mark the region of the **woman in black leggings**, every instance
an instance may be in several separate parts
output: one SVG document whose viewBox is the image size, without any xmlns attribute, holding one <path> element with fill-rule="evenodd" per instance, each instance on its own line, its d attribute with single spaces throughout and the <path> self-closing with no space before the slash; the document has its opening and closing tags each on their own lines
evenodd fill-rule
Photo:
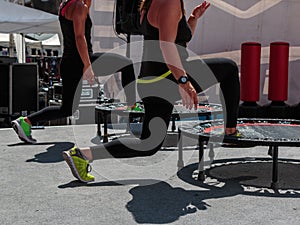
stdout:
<svg viewBox="0 0 300 225">
<path fill-rule="evenodd" d="M 144 0 L 141 6 L 141 23 L 144 37 L 143 56 L 140 75 L 138 81 L 138 92 L 144 104 L 145 112 L 142 131 L 140 138 L 120 138 L 104 144 L 93 147 L 79 149 L 75 147 L 70 150 L 63 153 L 64 158 L 68 164 L 74 176 L 82 182 L 94 181 L 94 176 L 87 172 L 89 161 L 111 157 L 120 158 L 141 157 L 153 155 L 160 149 L 166 136 L 168 126 L 175 101 L 181 98 L 184 106 L 190 109 L 198 105 L 197 93 L 202 91 L 219 82 L 224 97 L 223 101 L 227 112 L 225 120 L 225 135 L 237 135 L 236 127 L 240 85 L 239 84 L 238 69 L 236 65 L 232 60 L 224 59 L 212 59 L 187 61 L 188 53 L 186 49 L 186 43 L 190 41 L 198 20 L 206 10 L 210 4 L 205 2 L 196 7 L 187 22 L 185 18 L 183 4 L 182 0 L 178 1 L 170 0 Z"/>
<path fill-rule="evenodd" d="M 63 35 L 64 50 L 60 67 L 60 73 L 62 80 L 63 91 L 62 98 L 62 106 L 50 106 L 45 108 L 26 117 L 21 117 L 12 121 L 12 125 L 21 140 L 28 143 L 34 143 L 37 141 L 31 137 L 31 124 L 35 124 L 39 122 L 43 122 L 66 117 L 71 116 L 78 107 L 80 99 L 82 83 L 82 78 L 86 79 L 91 86 L 94 82 L 95 76 L 103 76 L 112 74 L 118 72 L 122 72 L 122 83 L 128 104 L 134 104 L 135 100 L 135 91 L 134 82 L 135 78 L 133 66 L 131 60 L 123 56 L 111 53 L 102 53 L 92 54 L 91 34 L 92 22 L 88 12 L 91 4 L 91 0 L 85 0 L 84 3 L 80 0 L 66 0 L 61 5 L 59 11 L 59 20 Z"/>
<path fill-rule="evenodd" d="M 53 106 L 47 107 L 37 112 L 27 116 L 31 123 L 43 122 L 55 119 L 71 116 L 77 108 L 79 104 L 80 97 L 82 84 L 82 72 L 83 67 L 82 63 L 79 59 L 72 57 L 63 57 L 60 68 L 63 88 L 62 102 L 62 106 Z M 126 87 L 133 84 L 135 78 L 133 66 L 131 60 L 127 58 L 120 55 L 109 53 L 99 53 L 90 55 L 91 63 L 95 63 L 91 66 L 97 68 L 92 68 L 96 76 L 104 76 L 112 74 L 117 72 L 121 72 L 122 82 L 122 86 L 124 87 L 127 99 L 130 104 L 134 104 L 134 90 L 130 90 Z M 101 69 L 103 63 L 106 69 L 107 68 L 104 72 Z M 104 62 L 110 62 L 111 65 L 105 65 Z"/>
</svg>

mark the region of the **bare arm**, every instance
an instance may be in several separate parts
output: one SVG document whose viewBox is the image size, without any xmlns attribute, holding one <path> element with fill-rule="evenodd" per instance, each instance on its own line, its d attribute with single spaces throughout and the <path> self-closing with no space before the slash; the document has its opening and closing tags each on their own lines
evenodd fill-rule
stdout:
<svg viewBox="0 0 300 225">
<path fill-rule="evenodd" d="M 177 32 L 178 23 L 181 19 L 182 15 L 181 5 L 179 0 L 167 0 L 165 1 L 161 1 L 159 5 L 152 12 L 157 11 L 156 17 L 153 17 L 153 25 L 159 29 L 159 33 L 160 47 L 165 61 L 168 67 L 177 81 L 181 76 L 186 76 L 186 73 L 184 69 L 177 49 L 175 43 Z M 183 105 L 188 108 L 197 107 L 198 101 L 196 92 L 190 81 L 185 84 L 179 84 L 179 89 L 182 99 Z"/>
<path fill-rule="evenodd" d="M 205 1 L 199 5 L 195 7 L 188 20 L 188 24 L 189 24 L 192 30 L 193 35 L 199 18 L 202 16 L 210 5 L 210 3 L 209 3 Z"/>
<path fill-rule="evenodd" d="M 84 65 L 83 72 L 83 77 L 90 83 L 88 84 L 93 84 L 94 82 L 94 74 L 92 69 L 90 60 L 88 50 L 87 42 L 85 36 L 85 22 L 88 15 L 89 10 L 87 6 L 81 2 L 79 0 L 78 2 L 74 2 L 72 6 L 69 7 L 66 13 L 66 17 L 71 20 L 73 21 L 73 26 L 75 35 L 76 45 L 78 51 L 82 61 Z"/>
<path fill-rule="evenodd" d="M 173 2 L 180 1 L 176 0 L 171 3 L 163 3 L 160 7 L 159 12 L 157 18 L 157 26 L 159 30 L 159 37 L 161 50 L 166 63 L 171 71 L 176 80 L 180 78 L 180 76 L 184 75 L 185 73 L 180 57 L 175 44 L 177 33 L 178 22 L 180 21 L 182 15 L 181 14 L 180 4 L 176 4 Z"/>
</svg>

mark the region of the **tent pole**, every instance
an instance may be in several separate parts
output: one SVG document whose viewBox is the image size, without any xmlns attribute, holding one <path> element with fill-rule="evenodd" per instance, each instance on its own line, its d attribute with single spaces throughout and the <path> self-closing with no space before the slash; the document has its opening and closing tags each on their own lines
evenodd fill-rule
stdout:
<svg viewBox="0 0 300 225">
<path fill-rule="evenodd" d="M 13 34 L 9 34 L 9 57 L 14 57 L 14 38 Z"/>
</svg>

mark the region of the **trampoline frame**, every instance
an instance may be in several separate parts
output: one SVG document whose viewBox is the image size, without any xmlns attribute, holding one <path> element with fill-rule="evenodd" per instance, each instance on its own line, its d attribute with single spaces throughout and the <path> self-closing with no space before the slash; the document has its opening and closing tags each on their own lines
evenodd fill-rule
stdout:
<svg viewBox="0 0 300 225">
<path fill-rule="evenodd" d="M 114 114 L 121 116 L 129 116 L 128 124 L 134 118 L 141 118 L 144 116 L 144 112 L 142 111 L 126 110 L 127 103 L 117 102 L 119 103 L 108 103 L 97 105 L 95 108 L 95 114 L 97 126 L 97 132 L 98 136 L 102 136 L 101 129 L 101 123 L 103 120 L 103 143 L 108 142 L 108 136 L 109 138 L 108 129 L 108 117 Z M 171 117 L 171 129 L 173 133 L 176 129 L 175 122 L 181 119 L 185 118 L 189 118 L 197 115 L 198 117 L 203 116 L 207 120 L 209 120 L 211 116 L 214 117 L 218 115 L 223 113 L 221 104 L 203 103 L 199 103 L 199 107 L 203 106 L 204 107 L 209 106 L 208 110 L 201 108 L 197 112 L 193 111 L 187 111 L 185 110 L 179 111 L 174 108 Z M 115 105 L 120 106 L 119 108 L 114 108 Z M 119 110 L 122 105 L 124 109 Z M 129 124 L 126 128 L 129 129 Z"/>
<path fill-rule="evenodd" d="M 250 139 L 246 137 L 230 139 L 224 139 L 224 135 L 211 135 L 211 133 L 207 133 L 199 131 L 197 131 L 194 126 L 203 127 L 203 131 L 205 131 L 205 128 L 209 127 L 209 124 L 216 123 L 223 124 L 223 120 L 209 120 L 200 122 L 188 123 L 178 127 L 178 160 L 177 165 L 179 170 L 184 167 L 183 156 L 183 143 L 182 139 L 184 135 L 185 136 L 196 139 L 198 140 L 199 156 L 198 176 L 197 180 L 203 181 L 205 180 L 204 159 L 203 155 L 204 155 L 205 144 L 210 140 L 209 147 L 210 151 L 210 155 L 213 155 L 213 144 L 220 144 L 224 143 L 229 144 L 234 144 L 243 147 L 269 146 L 268 154 L 272 157 L 272 176 L 271 183 L 270 187 L 274 190 L 278 190 L 278 158 L 279 146 L 300 147 L 300 138 L 295 139 L 291 139 L 283 138 L 277 140 L 265 139 L 257 138 L 259 139 Z M 238 127 L 242 124 L 250 125 L 251 124 L 262 125 L 267 123 L 270 124 L 296 126 L 300 128 L 300 120 L 282 119 L 271 119 L 249 118 L 239 118 L 238 121 Z"/>
</svg>

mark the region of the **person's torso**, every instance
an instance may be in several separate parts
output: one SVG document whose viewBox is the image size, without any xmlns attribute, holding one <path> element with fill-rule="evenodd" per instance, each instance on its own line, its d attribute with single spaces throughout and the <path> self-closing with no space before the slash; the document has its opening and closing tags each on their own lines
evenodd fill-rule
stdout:
<svg viewBox="0 0 300 225">
<path fill-rule="evenodd" d="M 71 56 L 78 57 L 79 55 L 78 50 L 77 50 L 75 34 L 73 25 L 73 21 L 66 18 L 65 17 L 65 13 L 67 8 L 70 4 L 70 3 L 78 0 L 68 0 L 62 3 L 61 3 L 59 11 L 59 20 L 62 32 L 63 38 L 63 56 L 66 57 L 73 57 Z M 88 50 L 89 53 L 92 54 L 91 33 L 92 23 L 92 21 L 89 15 L 88 15 L 85 22 L 85 37 L 87 42 Z"/>
<path fill-rule="evenodd" d="M 159 40 L 159 31 L 157 27 L 152 26 L 148 20 L 147 16 L 148 14 L 148 10 L 145 14 L 141 24 L 141 27 L 144 38 L 143 53 L 143 58 L 141 70 L 140 77 L 153 76 L 159 76 L 163 74 L 169 70 L 167 66 L 164 61 L 158 40 Z M 177 44 L 177 48 L 180 56 L 183 61 L 189 56 L 186 50 L 187 43 L 191 40 L 192 36 L 192 32 L 184 14 L 183 3 L 181 0 L 182 7 L 181 5 L 182 11 L 182 17 L 178 24 L 177 34 L 175 44 Z M 168 77 L 172 79 L 173 75 Z"/>
<path fill-rule="evenodd" d="M 183 2 L 181 1 L 182 17 L 178 24 L 177 34 L 176 38 L 175 43 L 184 47 L 186 47 L 186 43 L 190 41 L 192 37 L 192 32 L 184 14 Z M 143 19 L 141 26 L 142 32 L 145 40 L 159 40 L 159 30 L 155 27 L 150 24 L 147 17 L 148 11 L 147 11 Z"/>
</svg>

